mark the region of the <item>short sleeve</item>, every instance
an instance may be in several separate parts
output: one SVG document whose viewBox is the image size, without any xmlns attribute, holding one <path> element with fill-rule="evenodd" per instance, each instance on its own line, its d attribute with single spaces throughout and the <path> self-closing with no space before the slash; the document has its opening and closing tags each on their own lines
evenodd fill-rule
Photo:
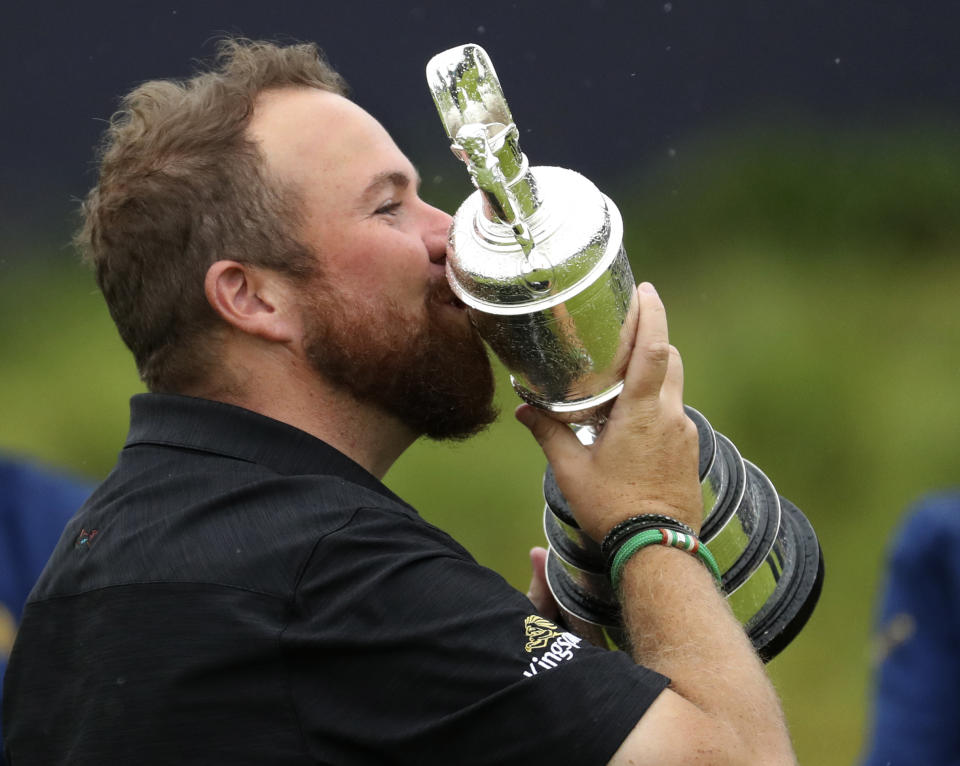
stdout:
<svg viewBox="0 0 960 766">
<path fill-rule="evenodd" d="M 546 763 L 605 764 L 669 680 L 632 662 L 626 654 L 598 649 L 535 614 L 531 602 L 492 571 L 479 565 L 447 535 L 416 517 L 388 509 L 361 509 L 346 525 L 319 542 L 301 578 L 295 614 L 283 635 L 282 644 L 293 699 L 310 754 L 320 762 L 362 764 L 515 764 Z"/>
</svg>

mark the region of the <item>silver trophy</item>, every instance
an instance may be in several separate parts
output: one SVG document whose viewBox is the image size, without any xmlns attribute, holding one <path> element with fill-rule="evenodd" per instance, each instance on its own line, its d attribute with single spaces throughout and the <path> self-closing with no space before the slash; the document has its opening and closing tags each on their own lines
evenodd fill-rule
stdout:
<svg viewBox="0 0 960 766">
<path fill-rule="evenodd" d="M 624 371 L 634 340 L 634 278 L 624 249 L 622 220 L 617 207 L 588 180 L 570 169 L 531 166 L 519 146 L 519 133 L 490 59 L 481 47 L 469 43 L 437 54 L 427 64 L 427 81 L 455 155 L 464 162 L 477 189 L 459 208 L 453 222 L 446 274 L 454 292 L 466 305 L 479 332 L 511 373 L 512 385 L 523 400 L 572 425 L 583 443 L 590 444 L 603 426 L 608 409 L 622 388 Z M 698 428 L 704 513 L 701 536 L 721 566 L 723 591 L 761 656 L 769 660 L 801 630 L 817 602 L 823 578 L 822 554 L 815 533 L 801 511 L 778 494 L 772 483 L 697 411 L 686 409 Z M 580 530 L 548 467 L 544 480 L 544 524 L 549 547 L 546 578 L 568 627 L 597 645 L 628 649 L 616 597 L 610 586 L 598 545 Z"/>
</svg>

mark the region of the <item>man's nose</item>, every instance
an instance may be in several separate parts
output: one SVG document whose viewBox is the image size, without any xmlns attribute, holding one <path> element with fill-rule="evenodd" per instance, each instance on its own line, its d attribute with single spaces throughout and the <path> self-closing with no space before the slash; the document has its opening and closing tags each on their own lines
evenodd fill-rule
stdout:
<svg viewBox="0 0 960 766">
<path fill-rule="evenodd" d="M 432 262 L 441 263 L 445 261 L 449 233 L 453 217 L 436 207 L 427 205 L 427 225 L 424 239 Z"/>
</svg>

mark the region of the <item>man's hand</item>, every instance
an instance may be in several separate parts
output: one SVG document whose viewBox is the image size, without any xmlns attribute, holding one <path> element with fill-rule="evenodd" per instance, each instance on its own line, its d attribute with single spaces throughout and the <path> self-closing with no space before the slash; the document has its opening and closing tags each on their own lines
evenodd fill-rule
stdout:
<svg viewBox="0 0 960 766">
<path fill-rule="evenodd" d="M 665 309 L 652 285 L 643 282 L 635 293 L 639 307 L 636 340 L 629 360 L 623 388 L 597 441 L 588 448 L 580 443 L 570 428 L 527 404 L 517 408 L 516 417 L 531 430 L 552 466 L 556 480 L 581 527 L 598 542 L 618 522 L 641 513 L 659 513 L 675 517 L 698 531 L 703 518 L 698 471 L 698 441 L 696 427 L 684 413 L 682 400 L 683 370 L 679 352 L 669 344 Z"/>
</svg>

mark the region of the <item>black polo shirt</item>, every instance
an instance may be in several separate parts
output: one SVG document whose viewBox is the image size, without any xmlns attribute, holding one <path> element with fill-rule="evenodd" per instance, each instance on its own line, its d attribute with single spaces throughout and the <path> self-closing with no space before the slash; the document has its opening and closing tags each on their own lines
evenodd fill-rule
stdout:
<svg viewBox="0 0 960 766">
<path fill-rule="evenodd" d="M 29 600 L 5 679 L 4 723 L 11 766 L 103 764 L 601 764 L 606 762 L 668 681 L 617 653 L 596 649 L 536 616 L 526 599 L 346 456 L 300 430 L 240 408 L 188 397 L 147 394 L 133 397 L 130 435 L 113 472 L 69 524 Z"/>
</svg>

